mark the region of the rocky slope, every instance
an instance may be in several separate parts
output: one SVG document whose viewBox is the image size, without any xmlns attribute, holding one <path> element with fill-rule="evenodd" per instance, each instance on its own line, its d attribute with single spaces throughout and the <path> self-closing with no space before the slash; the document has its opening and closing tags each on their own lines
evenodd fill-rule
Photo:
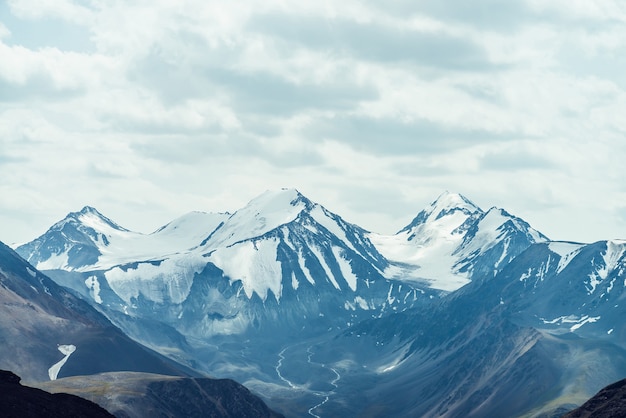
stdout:
<svg viewBox="0 0 626 418">
<path fill-rule="evenodd" d="M 604 388 L 582 405 L 574 410 L 562 416 L 562 418 L 592 418 L 596 417 L 609 418 L 619 418 L 626 417 L 626 378 Z"/>
</svg>

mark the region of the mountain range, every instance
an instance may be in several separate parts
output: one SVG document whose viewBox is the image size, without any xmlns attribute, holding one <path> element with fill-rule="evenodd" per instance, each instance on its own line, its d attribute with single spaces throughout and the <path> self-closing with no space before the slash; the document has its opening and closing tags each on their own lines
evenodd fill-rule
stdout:
<svg viewBox="0 0 626 418">
<path fill-rule="evenodd" d="M 102 315 L 124 334 L 187 371 L 237 380 L 262 397 L 273 409 L 289 416 L 550 416 L 574 408 L 607 384 L 626 375 L 626 343 L 622 322 L 626 241 L 603 241 L 591 244 L 552 241 L 519 218 L 498 207 L 484 211 L 462 195 L 445 192 L 394 235 L 375 234 L 351 223 L 292 189 L 265 192 L 234 213 L 189 213 L 147 235 L 128 231 L 90 206 L 69 214 L 36 239 L 16 248 L 37 279 L 40 269 L 65 291 Z M 68 364 L 60 369 L 67 376 L 81 374 L 68 369 L 74 354 L 69 354 Z"/>
</svg>

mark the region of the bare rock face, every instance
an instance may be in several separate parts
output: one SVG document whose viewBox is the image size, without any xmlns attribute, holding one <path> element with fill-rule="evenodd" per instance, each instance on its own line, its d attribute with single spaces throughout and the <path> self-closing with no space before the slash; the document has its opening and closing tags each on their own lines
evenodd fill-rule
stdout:
<svg viewBox="0 0 626 418">
<path fill-rule="evenodd" d="M 619 418 L 626 417 L 626 378 L 604 388 L 593 397 L 578 408 L 564 415 L 563 418 L 589 418 L 593 417 L 614 418 Z"/>
<path fill-rule="evenodd" d="M 0 414 L 6 418 L 38 418 L 42 417 L 53 418 L 71 418 L 75 417 L 110 418 L 114 416 L 97 404 L 77 396 L 62 393 L 52 394 L 39 389 L 20 385 L 21 378 L 9 371 L 0 370 Z"/>
</svg>

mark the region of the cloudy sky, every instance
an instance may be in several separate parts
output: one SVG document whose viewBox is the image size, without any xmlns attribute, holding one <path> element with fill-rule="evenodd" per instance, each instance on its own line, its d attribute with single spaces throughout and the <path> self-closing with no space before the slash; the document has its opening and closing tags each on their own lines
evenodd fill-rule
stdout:
<svg viewBox="0 0 626 418">
<path fill-rule="evenodd" d="M 293 187 L 350 221 L 377 232 L 395 233 L 444 190 L 462 193 L 483 208 L 499 206 L 523 218 L 552 239 L 584 241 L 626 237 L 626 3 L 620 0 L 443 0 L 241 1 L 183 0 L 0 0 L 0 239 L 7 243 L 30 241 L 68 213 L 89 204 L 128 229 L 147 233 L 190 210 L 233 211 L 267 189 Z"/>
</svg>

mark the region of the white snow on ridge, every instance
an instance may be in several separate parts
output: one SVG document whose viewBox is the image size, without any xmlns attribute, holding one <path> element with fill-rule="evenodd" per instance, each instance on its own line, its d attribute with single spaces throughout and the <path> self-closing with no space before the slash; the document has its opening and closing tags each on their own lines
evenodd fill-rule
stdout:
<svg viewBox="0 0 626 418">
<path fill-rule="evenodd" d="M 102 300 L 100 296 L 100 284 L 96 276 L 90 276 L 85 280 L 85 284 L 90 291 L 90 292 L 93 296 L 94 301 L 99 304 L 102 304 Z"/>
<path fill-rule="evenodd" d="M 503 210 L 495 207 L 489 210 L 480 220 L 478 224 L 478 231 L 467 246 L 463 247 L 462 252 L 465 256 L 476 252 L 481 253 L 492 247 L 498 241 L 503 232 L 497 230 L 503 225 L 512 218 L 504 215 Z"/>
<path fill-rule="evenodd" d="M 60 269 L 72 270 L 68 266 L 68 262 L 69 258 L 67 250 L 65 252 L 58 254 L 53 254 L 46 260 L 42 262 L 38 262 L 36 266 L 37 270 L 52 270 L 57 269 L 62 270 Z"/>
<path fill-rule="evenodd" d="M 603 279 L 607 276 L 609 272 L 615 269 L 619 262 L 623 260 L 626 252 L 626 241 L 622 240 L 611 240 L 607 242 L 607 249 L 603 256 L 605 262 L 606 270 Z"/>
<path fill-rule="evenodd" d="M 558 317 L 552 320 L 547 320 L 540 318 L 544 324 L 556 325 L 575 324 L 569 327 L 570 332 L 574 332 L 585 324 L 597 322 L 602 316 L 590 317 L 586 315 L 579 317 L 575 315 L 568 315 L 564 316 Z"/>
<path fill-rule="evenodd" d="M 607 241 L 606 243 L 607 249 L 602 253 L 603 265 L 597 267 L 596 271 L 589 274 L 588 290 L 588 294 L 593 294 L 600 283 L 605 280 L 608 276 L 618 265 L 624 258 L 626 251 L 626 243 L 619 241 Z M 611 282 L 610 287 L 607 291 L 611 290 L 613 286 Z"/>
<path fill-rule="evenodd" d="M 282 269 L 281 264 L 277 259 L 277 248 L 280 242 L 277 238 L 254 241 L 245 241 L 230 247 L 219 248 L 210 255 L 209 260 L 222 270 L 232 280 L 241 280 L 247 297 L 251 298 L 253 293 L 257 293 L 262 300 L 266 299 L 270 289 L 279 300 L 282 292 Z"/>
<path fill-rule="evenodd" d="M 128 231 L 123 228 L 115 228 L 114 226 L 107 222 L 102 217 L 96 210 L 92 209 L 85 211 L 86 207 L 77 217 L 78 221 L 84 225 L 93 229 L 96 231 L 108 236 L 122 235 L 130 231 Z"/>
<path fill-rule="evenodd" d="M 218 229 L 206 245 L 206 249 L 214 249 L 222 247 L 226 247 L 245 240 L 258 237 L 278 227 L 294 220 L 305 209 L 306 203 L 298 198 L 302 197 L 296 189 L 284 189 L 279 191 L 268 191 L 251 201 L 243 208 L 235 212 L 230 218 L 225 221 L 223 226 Z"/>
<path fill-rule="evenodd" d="M 197 246 L 215 230 L 219 224 L 228 218 L 229 214 L 219 213 L 192 212 L 178 218 L 154 232 L 148 235 L 128 231 L 114 235 L 108 237 L 110 242 L 108 246 L 98 246 L 102 254 L 95 265 L 79 269 L 79 271 L 90 271 L 110 268 L 114 266 L 138 261 L 159 260 L 175 254 L 188 251 Z"/>
<path fill-rule="evenodd" d="M 393 264 L 384 271 L 385 276 L 401 280 L 427 282 L 431 288 L 448 291 L 456 290 L 469 282 L 467 274 L 454 272 L 454 266 L 459 257 L 452 255 L 462 242 L 463 234 L 453 232 L 466 221 L 469 216 L 461 211 L 455 211 L 437 219 L 436 216 L 443 210 L 452 209 L 444 204 L 444 208 L 436 207 L 434 212 L 429 216 L 428 221 L 411 229 L 392 236 L 388 236 L 372 233 L 367 236 L 372 243 L 384 257 Z"/>
<path fill-rule="evenodd" d="M 178 218 L 151 234 L 145 234 L 129 231 L 123 228 L 117 229 L 112 226 L 95 213 L 91 213 L 78 215 L 79 221 L 107 238 L 108 244 L 99 239 L 94 242 L 101 254 L 95 264 L 85 266 L 75 269 L 69 265 L 69 248 L 59 254 L 54 254 L 45 261 L 37 263 L 37 270 L 52 270 L 57 269 L 74 270 L 82 272 L 109 269 L 116 266 L 139 261 L 159 260 L 180 253 L 187 252 L 196 247 L 216 229 L 220 223 L 227 219 L 230 215 L 219 213 L 192 212 Z"/>
<path fill-rule="evenodd" d="M 583 244 L 572 243 L 568 242 L 559 242 L 553 241 L 548 244 L 549 250 L 557 254 L 561 257 L 558 264 L 557 269 L 557 274 L 561 272 L 578 254 L 584 246 Z"/>
<path fill-rule="evenodd" d="M 578 329 L 584 325 L 588 323 L 592 323 L 597 322 L 600 318 L 601 320 L 601 316 L 593 317 L 583 316 L 585 317 L 581 318 L 580 322 L 570 327 L 570 331 L 572 332 Z"/>
<path fill-rule="evenodd" d="M 432 204 L 429 210 L 422 214 L 422 222 L 393 236 L 386 236 L 375 234 L 369 235 L 369 239 L 384 256 L 390 261 L 392 265 L 383 273 L 388 277 L 403 280 L 425 282 L 432 288 L 448 291 L 456 290 L 469 282 L 469 272 L 461 273 L 459 262 L 463 260 L 470 260 L 492 248 L 501 242 L 504 250 L 496 263 L 496 267 L 507 260 L 510 242 L 502 226 L 508 222 L 512 222 L 516 228 L 529 234 L 531 241 L 542 242 L 546 240 L 540 233 L 523 225 L 521 221 L 495 206 L 485 213 L 458 195 L 444 194 L 439 201 Z M 466 231 L 459 231 L 459 227 L 472 216 L 480 215 L 474 235 L 466 235 Z"/>
<path fill-rule="evenodd" d="M 49 368 L 48 373 L 50 380 L 56 380 L 60 371 L 62 367 L 67 361 L 71 355 L 76 350 L 76 346 L 70 344 L 68 345 L 58 345 L 58 349 L 63 355 L 64 353 L 64 358 L 59 361 Z"/>
<path fill-rule="evenodd" d="M 322 207 L 317 205 L 311 210 L 311 216 L 321 225 L 344 242 L 349 248 L 358 253 L 351 243 L 348 239 L 344 230 L 338 225 L 336 221 L 332 219 L 327 215 Z"/>
<path fill-rule="evenodd" d="M 131 304 L 131 298 L 136 298 L 141 294 L 148 299 L 157 302 L 168 300 L 174 303 L 181 303 L 188 296 L 195 274 L 200 272 L 206 266 L 206 261 L 201 255 L 190 255 L 179 256 L 164 260 L 158 266 L 151 263 L 139 263 L 136 268 L 129 268 L 125 271 L 118 266 L 104 273 L 105 278 L 114 292 L 127 303 Z"/>
<path fill-rule="evenodd" d="M 311 274 L 310 270 L 306 267 L 304 259 L 301 251 L 299 251 L 298 257 L 298 261 L 300 268 L 305 276 L 305 277 L 310 284 L 315 285 L 315 282 Z"/>
<path fill-rule="evenodd" d="M 356 291 L 357 285 L 357 277 L 352 270 L 350 263 L 343 257 L 342 250 L 338 248 L 333 246 L 332 249 L 334 255 L 339 265 L 342 274 L 352 291 Z"/>
<path fill-rule="evenodd" d="M 335 278 L 330 268 L 327 264 L 320 249 L 314 245 L 310 247 L 315 256 L 318 260 L 328 278 L 336 289 L 340 290 L 340 287 Z"/>
</svg>

